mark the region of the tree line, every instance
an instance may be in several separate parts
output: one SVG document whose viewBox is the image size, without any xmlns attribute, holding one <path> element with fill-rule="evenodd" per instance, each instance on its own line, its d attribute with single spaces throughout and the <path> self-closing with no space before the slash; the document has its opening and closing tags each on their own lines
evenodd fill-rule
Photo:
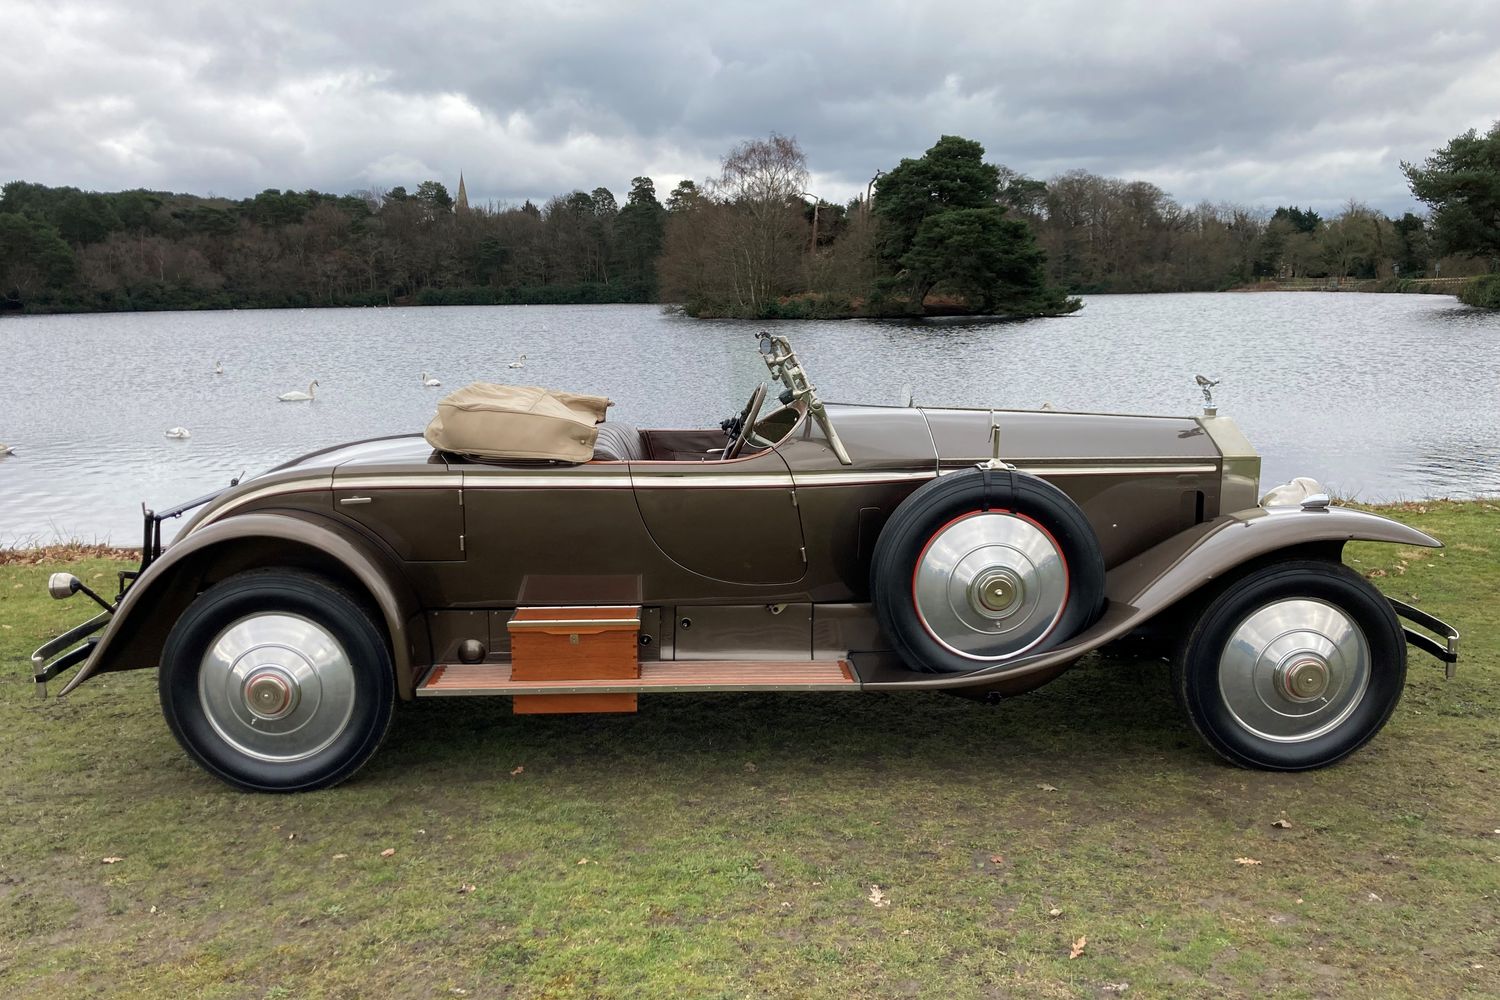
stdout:
<svg viewBox="0 0 1500 1000">
<path fill-rule="evenodd" d="M 878 170 L 866 192 L 839 204 L 807 190 L 812 172 L 796 140 L 779 134 L 741 143 L 724 155 L 718 176 L 680 183 L 661 201 L 651 177 L 635 177 L 622 205 L 607 186 L 561 194 L 540 205 L 458 205 L 441 181 L 345 195 L 271 190 L 240 200 L 137 190 L 105 194 L 17 181 L 0 188 L 0 310 L 59 311 L 343 305 L 671 301 L 694 315 L 758 317 L 922 314 L 940 312 L 1048 315 L 1076 309 L 1075 293 L 1219 290 L 1264 279 L 1456 277 L 1500 268 L 1500 128 L 1482 135 L 1470 130 L 1419 164 L 1402 164 L 1414 193 L 1431 211 L 1391 218 L 1354 199 L 1328 216 L 1294 204 L 1266 210 L 1227 203 L 1181 204 L 1154 184 L 1073 171 L 1042 181 L 989 161 L 974 140 L 944 135 L 924 154 Z"/>
</svg>

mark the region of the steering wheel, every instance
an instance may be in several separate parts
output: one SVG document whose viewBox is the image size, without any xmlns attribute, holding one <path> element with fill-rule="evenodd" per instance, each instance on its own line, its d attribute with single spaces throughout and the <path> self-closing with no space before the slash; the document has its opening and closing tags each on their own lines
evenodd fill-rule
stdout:
<svg viewBox="0 0 1500 1000">
<path fill-rule="evenodd" d="M 722 452 L 722 460 L 728 460 L 737 457 L 745 443 L 762 407 L 767 390 L 765 383 L 760 383 L 755 389 L 742 412 L 737 416 L 722 422 L 721 427 L 729 439 L 729 443 Z"/>
</svg>

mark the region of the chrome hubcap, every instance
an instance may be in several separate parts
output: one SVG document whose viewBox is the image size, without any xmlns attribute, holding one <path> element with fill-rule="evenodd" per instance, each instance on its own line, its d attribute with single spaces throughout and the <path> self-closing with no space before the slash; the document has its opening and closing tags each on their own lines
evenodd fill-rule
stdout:
<svg viewBox="0 0 1500 1000">
<path fill-rule="evenodd" d="M 1219 658 L 1219 684 L 1222 697 L 1233 718 L 1251 734 L 1276 742 L 1299 742 L 1325 735 L 1346 720 L 1362 700 L 1371 679 L 1372 663 L 1369 643 L 1360 627 L 1342 609 L 1321 600 L 1300 598 L 1276 601 L 1253 612 L 1236 627 Z"/>
<path fill-rule="evenodd" d="M 211 643 L 200 664 L 198 690 L 205 716 L 218 735 L 237 751 L 261 761 L 287 763 L 308 758 L 330 745 L 347 727 L 354 707 L 355 680 L 352 666 L 344 648 L 325 628 L 308 619 L 284 612 L 247 616 L 230 625 Z"/>
<path fill-rule="evenodd" d="M 914 580 L 914 600 L 918 617 L 929 634 L 946 649 L 971 659 L 992 660 L 1016 655 L 1038 644 L 1053 629 L 1062 615 L 1069 591 L 1065 561 L 1049 535 L 1027 519 L 1006 512 L 992 511 L 969 514 L 947 525 L 932 538 L 918 560 Z"/>
</svg>

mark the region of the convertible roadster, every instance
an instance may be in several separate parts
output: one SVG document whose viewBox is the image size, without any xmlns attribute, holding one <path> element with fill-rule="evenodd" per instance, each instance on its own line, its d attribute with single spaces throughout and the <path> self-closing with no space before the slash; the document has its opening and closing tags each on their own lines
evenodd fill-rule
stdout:
<svg viewBox="0 0 1500 1000">
<path fill-rule="evenodd" d="M 166 723 L 191 757 L 218 778 L 246 790 L 291 791 L 328 787 L 351 776 L 381 743 L 398 698 L 509 696 L 515 712 L 634 712 L 640 695 L 718 691 L 944 691 L 990 702 L 1038 687 L 1102 645 L 1143 636 L 1168 643 L 1174 689 L 1193 725 L 1211 748 L 1236 765 L 1283 770 L 1319 768 L 1352 753 L 1379 732 L 1403 692 L 1408 642 L 1453 667 L 1459 634 L 1436 618 L 1381 594 L 1340 560 L 1349 539 L 1438 547 L 1434 537 L 1371 514 L 1334 506 L 1313 480 L 1299 479 L 1258 499 L 1259 458 L 1233 423 L 1209 405 L 1199 417 L 825 404 L 786 339 L 762 334 L 758 347 L 779 394 L 769 408 L 763 383 L 738 415 L 711 429 L 641 429 L 603 416 L 609 401 L 531 388 L 477 386 L 448 398 L 428 434 L 382 438 L 321 450 L 181 506 L 145 514 L 143 559 L 109 601 L 66 573 L 49 581 L 54 597 L 86 593 L 104 612 L 40 648 L 32 658 L 39 686 L 82 663 L 63 694 L 102 672 L 156 666 Z M 162 521 L 194 512 L 171 545 L 162 546 Z"/>
</svg>

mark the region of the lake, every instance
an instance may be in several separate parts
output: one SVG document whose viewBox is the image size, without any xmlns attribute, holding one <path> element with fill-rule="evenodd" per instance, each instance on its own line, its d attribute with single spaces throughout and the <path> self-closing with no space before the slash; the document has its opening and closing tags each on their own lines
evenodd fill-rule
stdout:
<svg viewBox="0 0 1500 1000">
<path fill-rule="evenodd" d="M 620 417 L 643 427 L 710 426 L 739 409 L 764 370 L 751 335 L 766 324 L 691 320 L 651 306 L 512 306 L 150 313 L 5 318 L 0 323 L 0 438 L 18 453 L 0 460 L 0 546 L 68 539 L 138 545 L 141 502 L 166 507 L 318 447 L 345 440 L 422 430 L 444 391 L 477 380 L 525 382 L 609 395 Z M 773 326 L 791 338 L 825 400 L 893 402 L 908 382 L 918 403 L 1159 413 L 1198 413 L 1197 372 L 1223 379 L 1214 396 L 1264 456 L 1263 486 L 1310 474 L 1341 494 L 1371 500 L 1500 494 L 1500 315 L 1464 307 L 1448 296 L 1291 293 L 1095 296 L 1074 316 L 1021 322 L 987 320 L 791 322 Z M 319 381 L 314 403 L 279 403 L 276 395 Z M 444 381 L 443 390 L 420 386 L 423 369 Z M 187 441 L 163 437 L 175 425 L 191 430 Z M 524 370 L 505 367 L 525 352 Z"/>
</svg>

